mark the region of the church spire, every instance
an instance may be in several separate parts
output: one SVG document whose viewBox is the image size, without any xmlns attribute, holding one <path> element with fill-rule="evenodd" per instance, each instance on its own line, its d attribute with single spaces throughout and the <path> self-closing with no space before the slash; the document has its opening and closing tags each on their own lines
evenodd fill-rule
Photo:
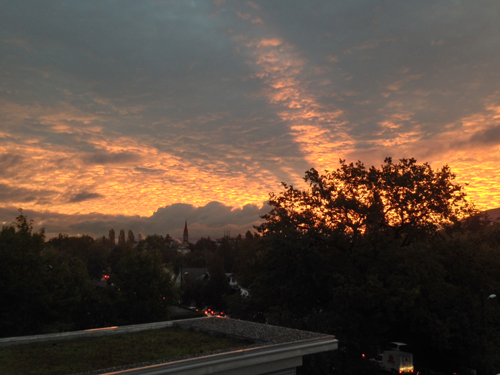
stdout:
<svg viewBox="0 0 500 375">
<path fill-rule="evenodd" d="M 186 219 L 185 224 L 183 236 L 183 245 L 187 246 L 189 242 L 188 241 L 188 234 L 187 221 Z"/>
</svg>

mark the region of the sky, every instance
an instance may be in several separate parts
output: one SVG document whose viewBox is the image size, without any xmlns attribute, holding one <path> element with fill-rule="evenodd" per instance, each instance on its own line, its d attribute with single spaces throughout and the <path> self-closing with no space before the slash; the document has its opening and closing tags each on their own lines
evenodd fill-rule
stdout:
<svg viewBox="0 0 500 375">
<path fill-rule="evenodd" d="M 303 175 L 307 169 L 330 170 L 339 167 L 339 159 L 378 166 L 386 159 L 416 158 L 418 163 L 429 162 L 434 169 L 448 164 L 478 209 L 500 208 L 500 87 L 500 1 L 496 0 L 342 1 L 290 0 L 256 1 L 151 1 L 114 1 L 0 0 L 0 224 L 10 225 L 21 207 L 38 229 L 43 226 L 49 238 L 58 234 L 103 236 L 112 228 L 146 235 L 155 233 L 180 237 L 187 219 L 191 239 L 243 233 L 259 224 L 270 192 L 282 192 L 281 181 L 303 187 Z"/>
</svg>

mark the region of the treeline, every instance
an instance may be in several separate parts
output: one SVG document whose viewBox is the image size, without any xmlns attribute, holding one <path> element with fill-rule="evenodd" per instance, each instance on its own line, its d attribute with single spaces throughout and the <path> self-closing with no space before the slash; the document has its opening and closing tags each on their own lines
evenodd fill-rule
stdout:
<svg viewBox="0 0 500 375">
<path fill-rule="evenodd" d="M 167 306 L 177 303 L 177 293 L 173 285 L 171 274 L 165 271 L 163 259 L 173 257 L 172 252 L 167 252 L 154 246 L 155 238 L 145 239 L 141 248 L 130 242 L 116 244 L 108 238 L 94 240 L 91 236 L 71 237 L 62 235 L 47 241 L 43 230 L 34 233 L 32 222 L 21 212 L 13 224 L 2 228 L 0 237 L 0 331 L 2 337 L 86 329 L 118 325 L 142 323 L 168 319 L 169 313 Z"/>
<path fill-rule="evenodd" d="M 21 212 L 12 224 L 3 227 L 0 234 L 0 336 L 5 337 L 77 330 L 166 320 L 170 318 L 168 306 L 183 304 L 188 306 L 195 303 L 201 308 L 208 306 L 222 310 L 227 307 L 226 298 L 236 293 L 230 286 L 225 273 L 237 271 L 248 285 L 245 261 L 253 251 L 255 236 L 251 233 L 233 238 L 225 237 L 216 242 L 207 237 L 190 246 L 191 252 L 185 255 L 178 252 L 176 243 L 168 234 L 164 237 L 158 234 L 136 237 L 131 230 L 120 230 L 117 237 L 114 229 L 110 229 L 108 236 L 95 239 L 86 235 L 75 237 L 61 234 L 54 238 L 47 240 L 43 229 L 37 232 L 33 231 L 33 223 Z M 185 268 L 199 268 L 209 271 L 210 280 L 197 280 L 184 276 L 182 285 L 176 287 L 175 279 Z"/>
</svg>

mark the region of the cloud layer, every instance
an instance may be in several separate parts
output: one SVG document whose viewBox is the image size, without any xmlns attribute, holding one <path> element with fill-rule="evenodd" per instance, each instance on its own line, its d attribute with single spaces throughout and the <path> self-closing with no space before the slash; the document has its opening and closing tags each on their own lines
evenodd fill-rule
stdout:
<svg viewBox="0 0 500 375">
<path fill-rule="evenodd" d="M 200 1 L 180 2 L 126 1 L 86 2 L 0 0 L 0 169 L 0 207 L 8 211 L 18 207 L 66 220 L 88 216 L 153 218 L 166 207 L 171 215 L 178 203 L 196 210 L 209 207 L 215 202 L 253 216 L 245 207 L 261 208 L 270 191 L 280 191 L 280 181 L 301 185 L 305 169 L 335 169 L 340 158 L 379 166 L 385 157 L 414 157 L 437 168 L 448 163 L 477 206 L 484 209 L 500 207 L 500 176 L 496 172 L 500 159 L 500 3 L 494 0 L 462 1 L 375 2 L 366 0 L 347 2 L 278 0 L 274 1 Z M 0 220 L 9 221 L 13 218 L 1 216 Z"/>
<path fill-rule="evenodd" d="M 23 214 L 33 221 L 34 230 L 45 229 L 47 238 L 53 238 L 59 234 L 82 235 L 89 235 L 95 238 L 109 235 L 109 229 L 114 229 L 117 234 L 121 229 L 133 231 L 136 235 L 140 233 L 144 236 L 152 234 L 158 234 L 164 236 L 168 234 L 173 237 L 182 240 L 185 221 L 187 221 L 189 232 L 189 241 L 194 243 L 202 237 L 222 238 L 225 233 L 230 233 L 231 236 L 244 235 L 247 231 L 256 232 L 254 227 L 263 222 L 260 216 L 266 213 L 269 208 L 265 205 L 261 208 L 255 205 L 246 205 L 241 208 L 235 208 L 224 205 L 218 202 L 211 202 L 204 206 L 198 207 L 187 204 L 175 204 L 160 208 L 149 217 L 120 215 L 107 215 L 98 213 L 69 215 L 59 213 L 24 210 Z M 1 225 L 10 225 L 20 213 L 14 208 L 0 208 L 0 218 L 8 218 Z"/>
</svg>

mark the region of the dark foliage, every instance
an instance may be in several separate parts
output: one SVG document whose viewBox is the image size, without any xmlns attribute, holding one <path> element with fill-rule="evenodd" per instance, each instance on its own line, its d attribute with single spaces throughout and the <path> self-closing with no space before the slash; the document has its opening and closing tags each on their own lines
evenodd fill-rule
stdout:
<svg viewBox="0 0 500 375">
<path fill-rule="evenodd" d="M 172 304 L 177 300 L 169 274 L 164 271 L 160 251 L 141 251 L 134 248 L 131 234 L 128 242 L 116 246 L 112 240 L 114 231 L 110 231 L 110 240 L 105 239 L 95 240 L 88 236 L 72 237 L 61 235 L 46 242 L 43 230 L 34 233 L 32 222 L 21 212 L 14 223 L 3 227 L 0 234 L 0 328 L 2 337 L 86 329 L 121 324 L 132 324 L 168 319 L 167 305 Z"/>
<path fill-rule="evenodd" d="M 263 217 L 265 221 L 258 229 L 262 236 L 251 260 L 254 278 L 250 284 L 251 298 L 235 298 L 231 303 L 236 315 L 260 317 L 272 324 L 335 334 L 348 353 L 368 352 L 375 355 L 383 343 L 389 341 L 409 342 L 429 363 L 443 355 L 458 359 L 462 366 L 472 368 L 493 367 L 500 364 L 500 312 L 496 298 L 485 301 L 481 291 L 498 294 L 500 287 L 498 272 L 500 265 L 499 225 L 475 217 L 475 210 L 466 200 L 462 187 L 454 182 L 455 177 L 447 166 L 435 171 L 428 164 L 418 165 L 414 159 L 404 159 L 397 163 L 388 158 L 380 168 L 365 168 L 362 163 L 350 164 L 341 161 L 339 169 L 322 175 L 313 169 L 306 173 L 305 179 L 310 189 L 301 190 L 285 184 L 285 192 L 270 195 L 271 211 Z M 337 355 L 337 368 L 344 368 L 341 373 L 361 373 L 365 367 L 360 356 L 341 353 Z M 485 302 L 485 320 L 482 315 L 482 302 Z"/>
</svg>

